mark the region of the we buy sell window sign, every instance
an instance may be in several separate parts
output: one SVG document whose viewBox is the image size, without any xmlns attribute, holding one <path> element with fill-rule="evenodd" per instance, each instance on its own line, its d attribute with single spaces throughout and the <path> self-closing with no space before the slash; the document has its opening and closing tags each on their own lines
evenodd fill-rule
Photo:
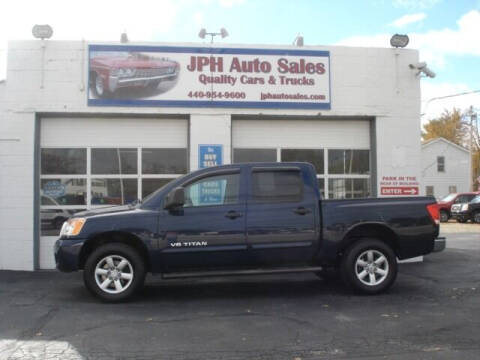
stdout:
<svg viewBox="0 0 480 360">
<path fill-rule="evenodd" d="M 328 51 L 316 50 L 264 49 L 200 47 L 97 45 L 89 45 L 89 79 L 88 104 L 96 106 L 178 106 L 207 107 L 284 108 L 330 109 L 330 55 Z"/>
</svg>

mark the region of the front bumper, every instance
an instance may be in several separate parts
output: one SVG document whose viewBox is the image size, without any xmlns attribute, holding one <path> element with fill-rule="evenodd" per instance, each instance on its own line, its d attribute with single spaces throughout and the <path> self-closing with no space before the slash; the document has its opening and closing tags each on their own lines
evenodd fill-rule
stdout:
<svg viewBox="0 0 480 360">
<path fill-rule="evenodd" d="M 470 218 L 470 216 L 468 212 L 452 212 L 451 215 L 452 218 L 456 220 L 458 219 L 466 221 Z"/>
<path fill-rule="evenodd" d="M 446 247 L 446 238 L 444 237 L 439 237 L 435 239 L 434 244 L 433 252 L 439 252 L 443 251 Z"/>
<path fill-rule="evenodd" d="M 143 87 L 155 81 L 166 79 L 173 79 L 178 76 L 178 71 L 173 73 L 168 73 L 160 75 L 143 77 L 121 78 L 114 76 L 109 76 L 109 90 L 112 92 L 116 91 L 119 88 L 127 87 L 131 86 L 136 87 Z"/>
<path fill-rule="evenodd" d="M 59 239 L 55 242 L 54 249 L 54 254 L 56 266 L 57 269 L 63 272 L 70 272 L 79 270 L 79 262 L 81 250 L 86 240 L 84 239 L 77 239 L 73 240 L 69 239 Z"/>
</svg>

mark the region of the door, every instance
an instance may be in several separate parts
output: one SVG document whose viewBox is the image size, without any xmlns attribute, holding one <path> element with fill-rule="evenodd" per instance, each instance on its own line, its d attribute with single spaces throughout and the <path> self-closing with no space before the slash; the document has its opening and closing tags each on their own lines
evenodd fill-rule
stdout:
<svg viewBox="0 0 480 360">
<path fill-rule="evenodd" d="M 311 186 L 304 186 L 305 179 L 300 168 L 294 167 L 274 167 L 268 168 L 252 167 L 251 172 L 251 181 L 247 207 L 248 211 L 247 222 L 247 242 L 250 248 L 250 256 L 253 263 L 261 265 L 272 265 L 308 263 L 312 258 L 318 243 L 318 235 L 316 224 L 317 212 L 316 199 Z"/>
<path fill-rule="evenodd" d="M 160 219 L 160 228 L 169 229 L 161 234 L 163 245 L 161 264 L 165 267 L 164 271 L 170 271 L 191 268 L 212 268 L 236 266 L 245 263 L 246 242 L 245 229 L 245 200 L 240 196 L 243 183 L 241 174 L 239 169 L 212 173 L 200 178 L 190 180 L 183 185 L 185 192 L 185 205 L 180 208 L 163 212 Z"/>
</svg>

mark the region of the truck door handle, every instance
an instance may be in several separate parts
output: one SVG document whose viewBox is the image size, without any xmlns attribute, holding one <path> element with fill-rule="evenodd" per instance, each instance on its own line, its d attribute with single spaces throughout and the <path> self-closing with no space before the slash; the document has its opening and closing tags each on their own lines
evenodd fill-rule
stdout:
<svg viewBox="0 0 480 360">
<path fill-rule="evenodd" d="M 299 215 L 305 215 L 311 212 L 310 210 L 304 207 L 299 207 L 292 211 L 295 213 Z"/>
<path fill-rule="evenodd" d="M 242 216 L 242 213 L 237 212 L 233 210 L 232 211 L 228 211 L 225 215 L 225 217 L 232 219 L 234 219 Z"/>
</svg>

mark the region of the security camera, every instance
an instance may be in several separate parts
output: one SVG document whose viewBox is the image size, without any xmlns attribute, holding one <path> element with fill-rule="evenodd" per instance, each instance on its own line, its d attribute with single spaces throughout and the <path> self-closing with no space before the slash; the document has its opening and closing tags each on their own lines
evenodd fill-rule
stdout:
<svg viewBox="0 0 480 360">
<path fill-rule="evenodd" d="M 418 76 L 423 73 L 424 75 L 428 77 L 433 78 L 436 76 L 435 72 L 428 68 L 426 62 L 418 62 L 420 63 L 410 64 L 409 63 L 409 67 L 412 69 L 418 70 L 419 71 L 415 74 Z"/>
</svg>

